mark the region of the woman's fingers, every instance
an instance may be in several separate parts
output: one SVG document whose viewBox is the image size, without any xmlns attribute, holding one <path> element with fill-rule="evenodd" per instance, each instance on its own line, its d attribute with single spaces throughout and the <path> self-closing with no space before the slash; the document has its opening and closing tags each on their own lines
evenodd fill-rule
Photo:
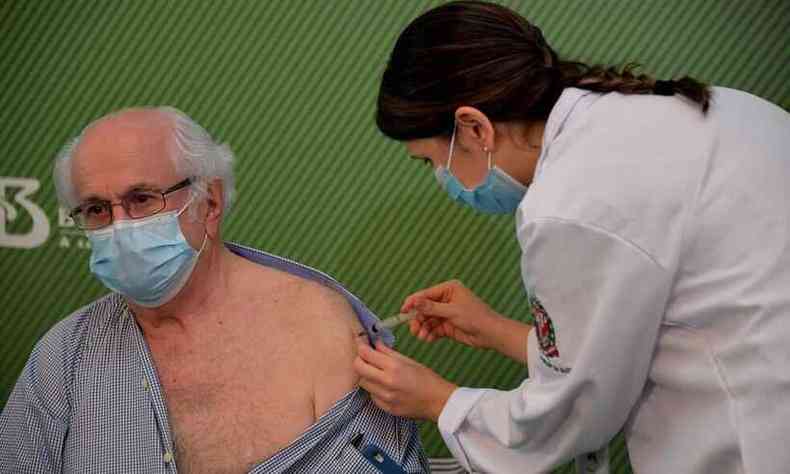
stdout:
<svg viewBox="0 0 790 474">
<path fill-rule="evenodd" d="M 443 282 L 428 288 L 420 290 L 408 296 L 404 302 L 404 309 L 411 309 L 411 306 L 417 301 L 424 299 L 441 300 L 445 299 L 447 292 L 447 282 Z"/>
<path fill-rule="evenodd" d="M 425 300 L 437 301 L 442 302 L 447 302 L 451 300 L 453 292 L 464 286 L 459 280 L 452 280 L 450 281 L 446 281 L 425 289 L 417 291 L 406 298 L 402 307 L 402 311 L 406 312 L 415 307 L 418 302 Z"/>
<path fill-rule="evenodd" d="M 421 332 L 422 339 L 428 342 L 432 342 L 438 338 L 442 337 L 441 331 L 437 329 L 441 326 L 435 322 L 431 324 L 425 324 Z"/>
<path fill-rule="evenodd" d="M 381 340 L 377 340 L 375 344 L 376 350 L 381 356 L 388 359 L 384 364 L 386 365 L 387 369 L 392 370 L 397 368 L 397 363 L 409 365 L 414 363 L 413 360 L 394 349 L 384 344 Z"/>
<path fill-rule="evenodd" d="M 389 364 L 389 356 L 383 352 L 375 350 L 367 344 L 362 344 L 358 346 L 358 356 L 367 364 L 380 370 L 384 370 L 389 368 L 391 364 Z M 377 341 L 377 345 L 382 343 Z"/>
<path fill-rule="evenodd" d="M 377 383 L 361 379 L 359 385 L 360 387 L 368 392 L 376 406 L 390 413 L 396 412 L 394 405 L 397 401 L 397 397 L 393 391 Z"/>
<path fill-rule="evenodd" d="M 425 325 L 428 318 L 424 315 L 418 314 L 418 316 L 414 319 L 409 322 L 409 327 L 412 334 L 416 336 L 418 335 L 420 331 Z"/>
<path fill-rule="evenodd" d="M 418 302 L 415 307 L 419 312 L 428 317 L 445 319 L 449 319 L 451 320 L 457 317 L 460 311 L 462 311 L 467 308 L 459 307 L 462 302 L 439 302 L 425 299 Z"/>
<path fill-rule="evenodd" d="M 441 378 L 430 369 L 378 341 L 375 350 L 369 347 L 360 346 L 358 351 L 359 355 L 354 362 L 354 368 L 360 376 L 359 386 L 368 392 L 376 405 L 382 409 L 394 415 L 436 421 L 447 399 L 455 386 Z"/>
<path fill-rule="evenodd" d="M 381 340 L 377 340 L 375 344 L 375 349 L 365 344 L 358 348 L 358 359 L 366 365 L 358 367 L 365 372 L 362 375 L 383 383 L 388 379 L 385 374 L 397 372 L 399 366 L 408 365 L 412 363 L 411 359 L 386 345 Z"/>
<path fill-rule="evenodd" d="M 360 387 L 368 392 L 376 405 L 385 410 L 392 411 L 393 407 L 392 404 L 396 401 L 398 388 L 392 379 L 392 375 L 365 362 L 361 357 L 357 357 L 353 364 L 354 368 L 360 377 L 358 384 Z"/>
<path fill-rule="evenodd" d="M 362 379 L 373 380 L 379 380 L 383 379 L 384 372 L 379 368 L 372 365 L 367 362 L 361 357 L 356 357 L 352 363 L 355 370 Z"/>
<path fill-rule="evenodd" d="M 372 394 L 379 395 L 384 393 L 388 390 L 385 386 L 373 379 L 361 377 L 359 381 L 359 386 L 367 391 Z"/>
<path fill-rule="evenodd" d="M 375 350 L 369 347 L 359 347 L 359 356 L 354 360 L 353 367 L 360 376 L 359 385 L 374 397 L 388 403 L 393 403 L 394 394 L 397 390 L 397 382 L 394 378 L 397 363 L 390 360 L 399 357 L 406 359 L 406 358 L 384 344 L 380 341 L 377 341 Z M 375 363 L 385 367 L 383 369 L 372 364 L 368 361 L 375 361 Z"/>
<path fill-rule="evenodd" d="M 440 328 L 442 324 L 442 320 L 436 318 L 424 317 L 422 321 L 412 320 L 409 324 L 409 329 L 412 335 L 422 340 L 430 342 L 439 338 L 443 337 L 441 331 L 437 332 L 437 328 Z"/>
<path fill-rule="evenodd" d="M 427 321 L 425 325 L 427 329 L 427 334 L 426 338 L 430 343 L 447 335 L 443 329 L 445 324 L 450 324 L 441 319 L 437 318 L 432 318 Z"/>
<path fill-rule="evenodd" d="M 380 340 L 375 341 L 375 350 L 386 356 L 390 356 L 399 355 L 399 353 L 391 348 L 385 344 Z"/>
<path fill-rule="evenodd" d="M 475 309 L 474 305 L 475 301 L 473 296 L 457 279 L 438 284 L 429 288 L 416 292 L 406 298 L 402 307 L 402 311 L 407 312 L 417 309 L 418 315 L 410 324 L 410 332 L 419 339 L 427 342 L 431 342 L 444 337 L 451 337 L 454 332 L 453 324 L 449 325 L 443 323 L 459 321 L 463 326 L 469 323 L 461 321 L 461 316 Z"/>
</svg>

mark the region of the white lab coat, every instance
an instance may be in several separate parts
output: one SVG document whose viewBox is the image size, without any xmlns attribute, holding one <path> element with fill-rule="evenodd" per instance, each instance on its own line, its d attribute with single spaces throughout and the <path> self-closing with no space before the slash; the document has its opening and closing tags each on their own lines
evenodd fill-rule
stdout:
<svg viewBox="0 0 790 474">
<path fill-rule="evenodd" d="M 790 114 L 759 98 L 731 89 L 715 88 L 712 105 L 707 117 L 680 97 L 599 94 L 568 88 L 550 114 L 535 178 L 517 212 L 517 234 L 522 250 L 522 274 L 537 320 L 528 342 L 530 377 L 513 391 L 461 388 L 453 393 L 439 419 L 439 428 L 448 447 L 465 468 L 476 472 L 511 473 L 544 472 L 577 455 L 603 446 L 624 426 L 633 469 L 639 473 L 790 473 Z"/>
</svg>

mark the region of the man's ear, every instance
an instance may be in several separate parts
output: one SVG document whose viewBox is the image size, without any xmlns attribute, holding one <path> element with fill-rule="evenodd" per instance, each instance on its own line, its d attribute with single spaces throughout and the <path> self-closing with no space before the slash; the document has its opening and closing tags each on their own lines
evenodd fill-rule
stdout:
<svg viewBox="0 0 790 474">
<path fill-rule="evenodd" d="M 470 147 L 476 147 L 484 151 L 494 151 L 495 137 L 495 130 L 493 124 L 483 112 L 476 108 L 469 106 L 460 106 L 455 113 L 455 118 L 457 125 L 456 131 L 457 137 L 461 146 Z"/>
<path fill-rule="evenodd" d="M 224 209 L 224 187 L 221 179 L 214 179 L 208 183 L 207 188 L 208 196 L 206 200 L 206 208 L 205 221 L 207 229 L 211 238 L 215 238 L 218 234 L 219 228 L 222 220 Z"/>
</svg>

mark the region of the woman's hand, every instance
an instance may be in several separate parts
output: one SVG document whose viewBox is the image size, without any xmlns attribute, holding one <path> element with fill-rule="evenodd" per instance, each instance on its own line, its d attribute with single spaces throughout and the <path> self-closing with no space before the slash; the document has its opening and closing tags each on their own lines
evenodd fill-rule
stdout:
<svg viewBox="0 0 790 474">
<path fill-rule="evenodd" d="M 420 339 L 429 342 L 446 337 L 476 348 L 491 348 L 490 329 L 504 318 L 481 300 L 470 290 L 457 280 L 451 280 L 417 292 L 407 297 L 404 302 L 401 311 L 405 313 L 413 309 L 417 310 L 418 316 L 410 322 L 410 332 Z"/>
<path fill-rule="evenodd" d="M 401 311 L 405 313 L 413 309 L 417 310 L 418 316 L 409 323 L 411 333 L 420 339 L 428 342 L 447 337 L 472 347 L 479 348 L 493 349 L 523 364 L 527 363 L 527 342 L 531 326 L 501 315 L 492 309 L 459 281 L 453 280 L 416 292 L 405 299 Z"/>
<path fill-rule="evenodd" d="M 386 346 L 381 341 L 377 341 L 375 350 L 367 344 L 359 344 L 358 355 L 353 365 L 360 378 L 359 385 L 371 394 L 372 399 L 378 407 L 393 415 L 410 418 L 437 421 L 448 399 L 457 386 L 437 375 L 434 371 Z"/>
</svg>

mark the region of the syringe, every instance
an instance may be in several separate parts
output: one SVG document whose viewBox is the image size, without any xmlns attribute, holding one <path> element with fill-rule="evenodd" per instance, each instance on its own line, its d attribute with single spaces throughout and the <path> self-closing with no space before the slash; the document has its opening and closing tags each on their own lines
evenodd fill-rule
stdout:
<svg viewBox="0 0 790 474">
<path fill-rule="evenodd" d="M 400 313 L 375 323 L 373 325 L 371 329 L 373 334 L 376 335 L 384 329 L 392 329 L 403 323 L 407 322 L 413 319 L 417 316 L 417 311 L 413 309 L 406 313 Z M 362 336 L 367 333 L 363 331 L 358 334 L 358 336 Z"/>
<path fill-rule="evenodd" d="M 384 328 L 388 329 L 392 329 L 403 323 L 407 322 L 413 319 L 417 316 L 417 311 L 413 309 L 406 313 L 401 313 L 387 318 L 374 324 L 373 329 L 374 332 L 378 332 Z"/>
</svg>

